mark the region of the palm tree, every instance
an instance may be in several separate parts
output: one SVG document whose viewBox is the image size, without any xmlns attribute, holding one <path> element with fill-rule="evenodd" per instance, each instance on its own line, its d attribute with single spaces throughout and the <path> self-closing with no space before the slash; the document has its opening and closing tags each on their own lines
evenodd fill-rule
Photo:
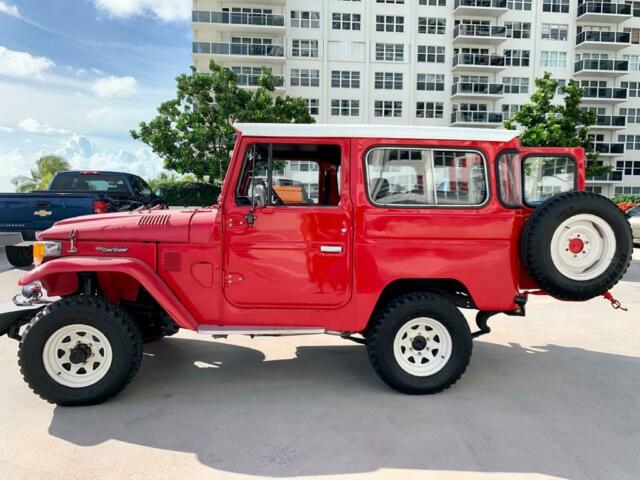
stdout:
<svg viewBox="0 0 640 480">
<path fill-rule="evenodd" d="M 39 159 L 35 168 L 31 169 L 30 176 L 21 175 L 14 178 L 10 181 L 16 186 L 16 192 L 28 192 L 36 190 L 44 190 L 47 186 L 54 174 L 61 171 L 66 171 L 70 169 L 70 164 L 62 157 L 54 155 L 48 155 Z"/>
</svg>

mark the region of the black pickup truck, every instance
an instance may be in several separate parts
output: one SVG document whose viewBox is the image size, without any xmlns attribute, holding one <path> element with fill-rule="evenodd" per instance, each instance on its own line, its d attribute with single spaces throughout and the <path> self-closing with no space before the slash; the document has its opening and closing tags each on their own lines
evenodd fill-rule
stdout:
<svg viewBox="0 0 640 480">
<path fill-rule="evenodd" d="M 17 267 L 29 266 L 32 262 L 31 244 L 35 239 L 36 233 L 47 229 L 60 220 L 83 215 L 132 210 L 141 207 L 151 207 L 161 203 L 160 198 L 153 193 L 145 181 L 138 176 L 129 173 L 102 171 L 66 171 L 57 173 L 52 179 L 46 191 L 36 191 L 28 193 L 0 193 L 0 245 L 5 245 L 7 257 L 10 263 Z"/>
</svg>

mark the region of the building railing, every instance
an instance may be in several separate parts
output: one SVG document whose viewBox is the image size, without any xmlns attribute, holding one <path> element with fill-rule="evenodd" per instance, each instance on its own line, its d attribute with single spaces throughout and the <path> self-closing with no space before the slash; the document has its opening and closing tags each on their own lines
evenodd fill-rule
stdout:
<svg viewBox="0 0 640 480">
<path fill-rule="evenodd" d="M 506 38 L 506 26 L 488 25 L 459 24 L 455 26 L 453 37 L 456 38 L 460 36 L 484 37 L 495 38 Z"/>
<path fill-rule="evenodd" d="M 622 60 L 608 60 L 586 59 L 575 62 L 575 72 L 579 72 L 585 70 L 614 71 L 628 71 L 628 61 Z"/>
<path fill-rule="evenodd" d="M 603 174 L 586 178 L 587 181 L 614 182 L 622 181 L 622 171 L 614 171 Z"/>
<path fill-rule="evenodd" d="M 456 111 L 451 113 L 451 123 L 473 123 L 500 124 L 503 122 L 504 116 L 502 112 L 471 111 Z"/>
<path fill-rule="evenodd" d="M 598 31 L 581 31 L 576 38 L 576 46 L 586 42 L 615 43 L 630 44 L 631 40 L 631 36 L 629 32 L 620 32 Z"/>
<path fill-rule="evenodd" d="M 578 10 L 577 14 L 578 18 L 583 15 L 590 14 L 599 14 L 622 15 L 631 15 L 632 11 L 631 4 L 587 1 L 578 6 Z"/>
<path fill-rule="evenodd" d="M 228 55 L 266 56 L 267 57 L 284 57 L 285 50 L 283 45 L 260 44 L 225 43 L 193 42 L 193 53 L 207 54 Z"/>
<path fill-rule="evenodd" d="M 454 55 L 453 60 L 453 66 L 461 65 L 476 66 L 505 67 L 505 56 L 493 54 L 483 54 L 461 53 L 463 54 Z"/>
<path fill-rule="evenodd" d="M 606 143 L 602 142 L 600 143 L 593 143 L 592 146 L 594 150 L 600 154 L 607 155 L 623 155 L 625 150 L 625 143 Z"/>
<path fill-rule="evenodd" d="M 237 81 L 237 85 L 244 87 L 250 87 L 259 86 L 259 80 L 261 76 L 260 74 L 246 74 L 236 73 Z M 273 78 L 273 82 L 275 87 L 280 87 L 284 86 L 284 76 L 275 75 L 271 78 Z"/>
<path fill-rule="evenodd" d="M 468 82 L 457 82 L 452 85 L 452 95 L 460 94 L 475 95 L 503 95 L 504 84 Z"/>
<path fill-rule="evenodd" d="M 583 98 L 588 99 L 593 98 L 602 99 L 619 100 L 623 100 L 627 99 L 628 91 L 626 88 L 609 88 L 587 87 L 583 87 Z"/>
<path fill-rule="evenodd" d="M 454 9 L 461 7 L 467 7 L 490 8 L 494 8 L 507 9 L 507 0 L 455 0 L 454 5 Z"/>
<path fill-rule="evenodd" d="M 192 18 L 193 22 L 239 25 L 271 26 L 284 27 L 284 15 L 258 13 L 240 12 L 199 11 L 192 11 Z"/>
<path fill-rule="evenodd" d="M 626 126 L 626 116 L 620 115 L 597 115 L 596 119 L 596 123 L 593 127 L 619 127 L 621 128 Z"/>
</svg>

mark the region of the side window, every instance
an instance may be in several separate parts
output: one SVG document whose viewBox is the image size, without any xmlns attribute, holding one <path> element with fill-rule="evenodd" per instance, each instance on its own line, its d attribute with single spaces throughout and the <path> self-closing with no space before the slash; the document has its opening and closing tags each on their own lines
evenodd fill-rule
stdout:
<svg viewBox="0 0 640 480">
<path fill-rule="evenodd" d="M 530 206 L 534 206 L 554 195 L 575 189 L 576 166 L 572 158 L 564 156 L 529 156 L 525 158 L 523 166 L 524 180 L 524 199 L 526 204 Z"/>
<path fill-rule="evenodd" d="M 519 153 L 511 152 L 500 154 L 497 161 L 498 183 L 499 194 L 501 203 L 508 207 L 522 207 L 521 163 Z"/>
<path fill-rule="evenodd" d="M 408 148 L 404 149 L 381 147 L 372 149 L 366 156 L 366 165 L 369 197 L 372 202 L 379 205 L 432 206 L 471 206 L 483 204 L 487 198 L 487 180 L 484 160 L 478 153 L 471 151 L 443 149 Z"/>
<path fill-rule="evenodd" d="M 340 194 L 341 148 L 336 145 L 282 144 L 254 144 L 247 149 L 243 171 L 236 193 L 236 203 L 240 205 L 251 205 L 253 201 L 256 206 L 313 206 L 335 206 L 339 204 Z"/>
</svg>

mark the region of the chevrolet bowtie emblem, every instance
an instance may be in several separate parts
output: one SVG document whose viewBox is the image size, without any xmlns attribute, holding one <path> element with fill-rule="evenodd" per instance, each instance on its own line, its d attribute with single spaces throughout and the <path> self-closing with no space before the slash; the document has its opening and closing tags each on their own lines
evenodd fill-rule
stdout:
<svg viewBox="0 0 640 480">
<path fill-rule="evenodd" d="M 37 216 L 43 217 L 52 215 L 52 211 L 41 209 L 42 210 L 38 210 L 34 211 L 34 215 Z"/>
</svg>

